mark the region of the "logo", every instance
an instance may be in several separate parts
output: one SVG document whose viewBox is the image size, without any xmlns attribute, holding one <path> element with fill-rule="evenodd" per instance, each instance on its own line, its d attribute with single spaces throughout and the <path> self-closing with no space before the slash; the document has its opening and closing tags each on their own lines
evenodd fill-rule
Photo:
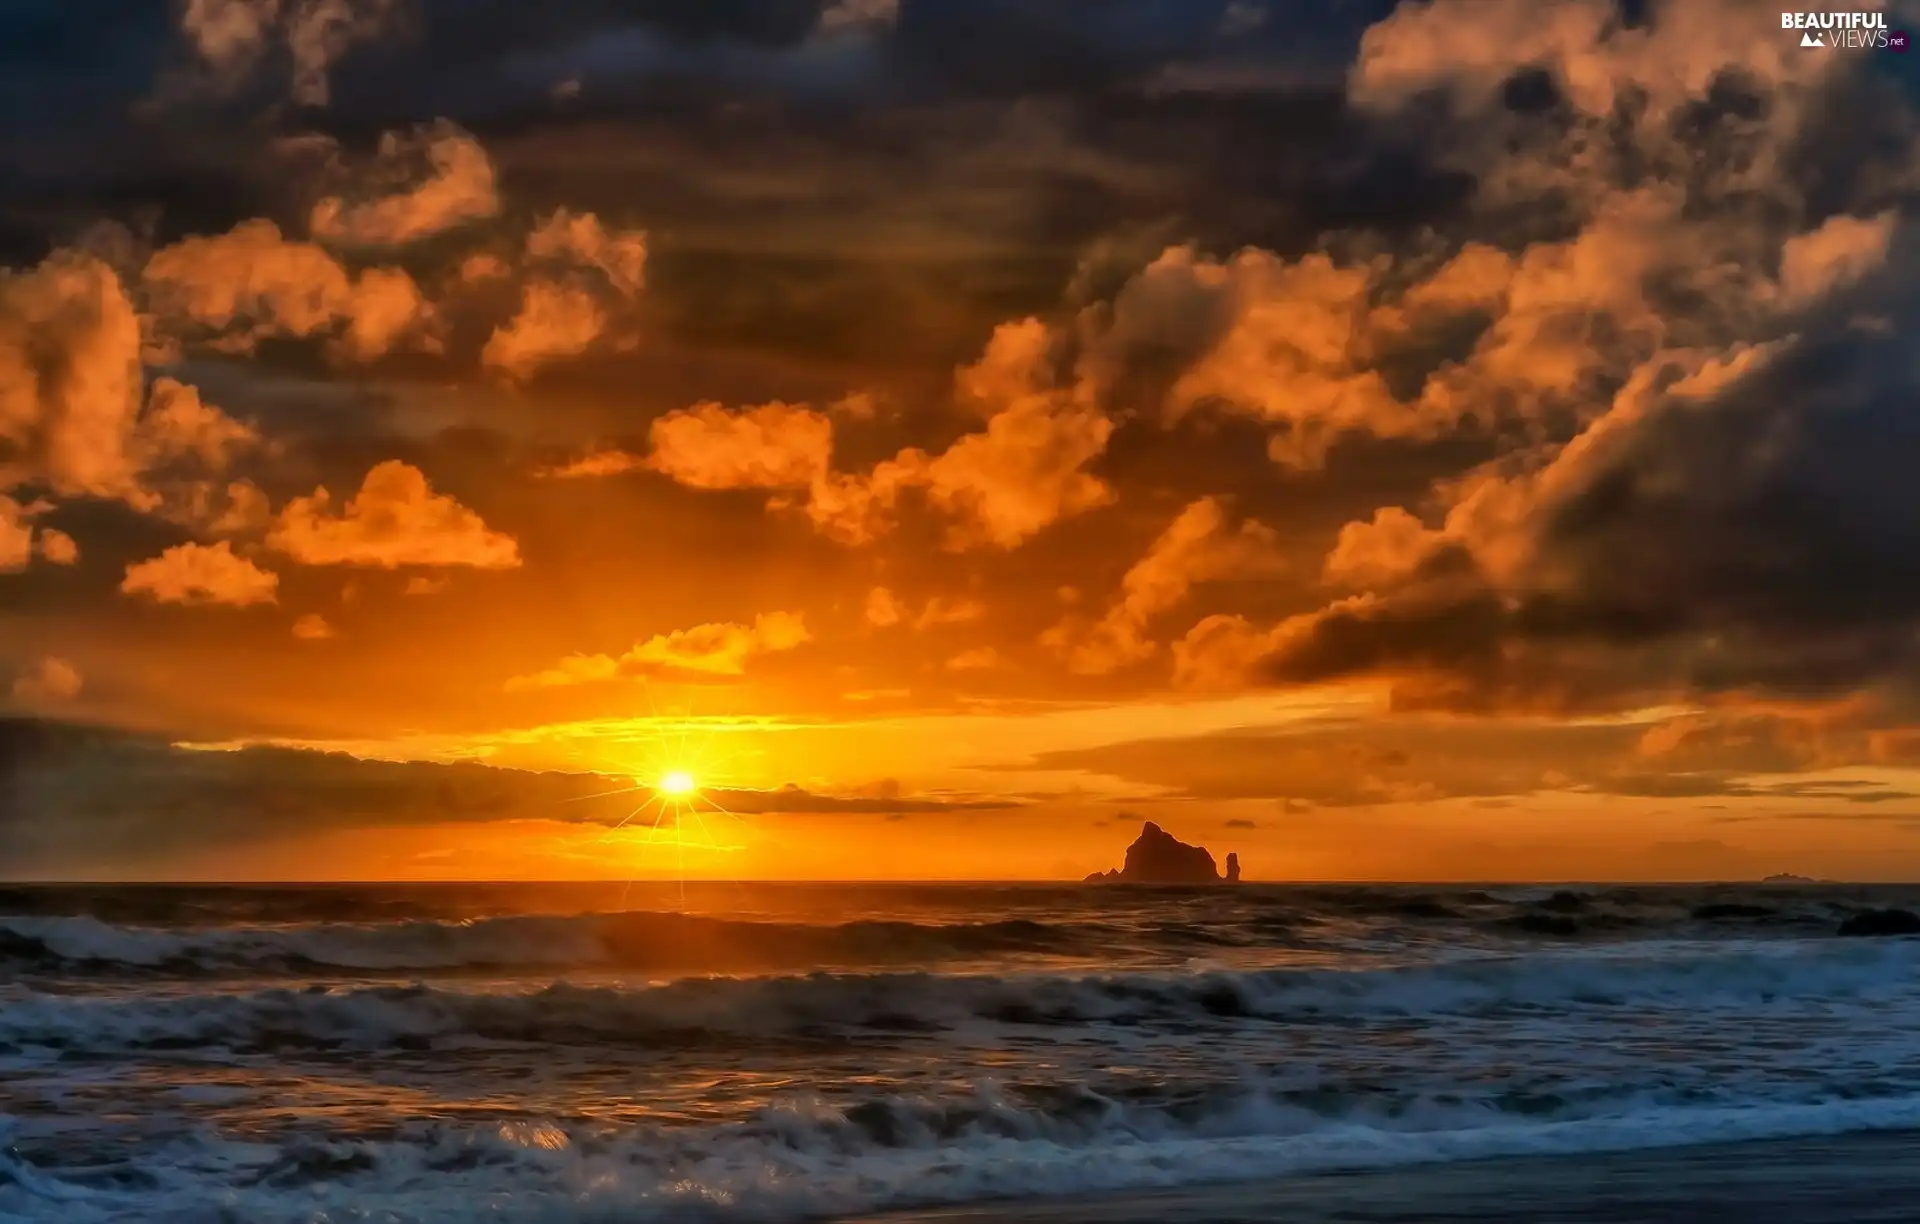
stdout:
<svg viewBox="0 0 1920 1224">
<path fill-rule="evenodd" d="M 1799 46 L 1803 48 L 1836 49 L 1840 48 L 1863 49 L 1881 48 L 1904 51 L 1907 45 L 1905 31 L 1888 31 L 1885 12 L 1783 12 L 1781 29 L 1801 32 Z"/>
</svg>

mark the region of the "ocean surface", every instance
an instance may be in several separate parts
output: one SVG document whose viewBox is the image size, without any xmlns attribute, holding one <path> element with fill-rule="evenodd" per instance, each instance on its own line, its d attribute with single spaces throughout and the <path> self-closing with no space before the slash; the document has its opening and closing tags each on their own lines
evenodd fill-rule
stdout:
<svg viewBox="0 0 1920 1224">
<path fill-rule="evenodd" d="M 279 1222 L 790 1221 L 1053 1195 L 1089 1196 L 1538 1154 L 1596 1153 L 1920 1128 L 1920 940 L 1836 938 L 1839 922 L 1864 908 L 1920 905 L 1920 888 L 1762 885 L 1658 888 L 1257 886 L 1185 890 L 1073 886 L 639 885 L 252 887 L 0 887 L 0 1221 Z"/>
</svg>

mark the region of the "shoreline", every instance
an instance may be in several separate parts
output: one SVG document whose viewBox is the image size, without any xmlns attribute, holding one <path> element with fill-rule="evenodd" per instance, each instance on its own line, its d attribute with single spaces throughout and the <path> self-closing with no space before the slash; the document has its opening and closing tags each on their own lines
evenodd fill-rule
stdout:
<svg viewBox="0 0 1920 1224">
<path fill-rule="evenodd" d="M 1424 1224 L 1454 1220 L 1486 1224 L 1685 1224 L 1724 1220 L 1753 1224 L 1892 1224 L 1913 1219 L 1920 1192 L 1920 1129 L 1795 1138 L 1763 1139 L 1608 1153 L 1512 1157 L 1113 1194 L 1006 1200 L 842 1217 L 839 1224 L 1272 1224 Z"/>
</svg>

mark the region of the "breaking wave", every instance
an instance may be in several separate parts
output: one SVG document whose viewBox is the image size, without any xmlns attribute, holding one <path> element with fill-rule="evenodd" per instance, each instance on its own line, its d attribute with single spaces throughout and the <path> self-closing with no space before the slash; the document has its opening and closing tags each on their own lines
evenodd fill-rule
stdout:
<svg viewBox="0 0 1920 1224">
<path fill-rule="evenodd" d="M 731 920 L 669 913 L 631 912 L 569 916 L 510 916 L 451 921 L 419 920 L 372 924 L 335 923 L 298 926 L 177 929 L 112 925 L 87 916 L 0 918 L 0 966 L 20 972 L 105 973 L 125 970 L 191 976 L 227 974 L 410 973 L 488 969 L 504 971 L 614 968 L 653 973 L 794 971 L 818 966 L 907 964 L 1027 954 L 1060 955 L 1093 951 L 1119 934 L 1092 924 L 1051 924 L 1025 919 L 946 924 L 872 920 L 829 925 Z M 1182 933 L 1169 930 L 1162 938 L 1178 943 Z"/>
<path fill-rule="evenodd" d="M 1804 995 L 1832 1002 L 1890 999 L 1909 995 L 1920 963 L 1920 944 L 1788 943 L 1648 956 L 1538 954 L 1343 971 L 1306 969 L 1090 975 L 873 973 L 744 978 L 690 978 L 647 987 L 554 984 L 536 991 L 445 989 L 425 984 L 138 997 L 23 993 L 0 1006 L 0 1050 L 45 1049 L 98 1057 L 154 1048 L 433 1048 L 436 1043 L 465 1040 L 593 1046 L 677 1046 L 729 1040 L 944 1032 L 979 1026 L 1181 1025 L 1498 1014 L 1576 1009 L 1739 1008 Z"/>
<path fill-rule="evenodd" d="M 391 1139 L 239 1143 L 189 1136 L 121 1163 L 68 1170 L 0 1149 L 0 1214 L 74 1224 L 195 1224 L 214 1219 L 266 1224 L 324 1219 L 446 1224 L 484 1218 L 518 1224 L 742 1222 L 778 1224 L 933 1204 L 1199 1185 L 1508 1156 L 1591 1153 L 1920 1127 L 1920 1096 L 1698 1106 L 1612 1100 L 1533 1116 L 1491 1110 L 1479 1101 L 1443 1103 L 1394 1119 L 1352 1111 L 1313 1110 L 1250 1093 L 1221 1101 L 1217 1111 L 1186 1118 L 1085 1093 L 1045 1108 L 984 1091 L 965 1105 L 882 1097 L 845 1109 L 775 1108 L 748 1123 L 676 1133 L 639 1127 L 611 1135 L 551 1123 L 519 1122 L 484 1128 L 415 1124 Z"/>
</svg>

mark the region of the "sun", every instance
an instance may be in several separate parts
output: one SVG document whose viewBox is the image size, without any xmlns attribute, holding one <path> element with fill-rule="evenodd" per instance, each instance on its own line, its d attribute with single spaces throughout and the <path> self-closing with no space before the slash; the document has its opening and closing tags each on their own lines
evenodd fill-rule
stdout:
<svg viewBox="0 0 1920 1224">
<path fill-rule="evenodd" d="M 674 796 L 687 796 L 692 794 L 698 789 L 696 781 L 688 771 L 675 769 L 667 772 L 661 776 L 656 788 L 664 794 Z"/>
</svg>

